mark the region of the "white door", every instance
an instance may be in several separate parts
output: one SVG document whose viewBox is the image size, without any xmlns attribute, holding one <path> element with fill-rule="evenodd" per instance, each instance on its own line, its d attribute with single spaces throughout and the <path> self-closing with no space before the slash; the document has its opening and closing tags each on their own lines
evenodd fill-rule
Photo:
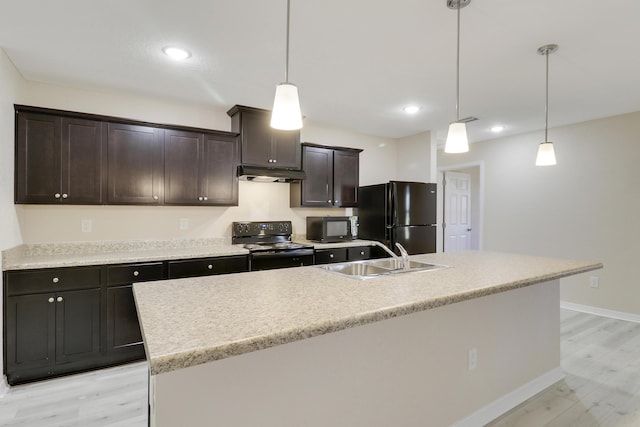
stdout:
<svg viewBox="0 0 640 427">
<path fill-rule="evenodd" d="M 450 172 L 446 171 L 444 177 L 444 251 L 448 252 L 469 250 L 471 246 L 470 239 L 471 228 L 470 211 L 471 207 L 470 200 L 471 189 L 470 186 L 471 180 L 469 174 L 457 172 Z"/>
</svg>

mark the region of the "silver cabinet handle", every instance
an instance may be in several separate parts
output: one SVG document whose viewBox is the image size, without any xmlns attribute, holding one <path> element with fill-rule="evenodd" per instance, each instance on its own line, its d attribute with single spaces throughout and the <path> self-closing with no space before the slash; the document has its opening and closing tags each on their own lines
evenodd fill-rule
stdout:
<svg viewBox="0 0 640 427">
<path fill-rule="evenodd" d="M 64 193 L 63 192 L 62 197 L 63 199 L 67 199 L 68 198 L 68 194 Z"/>
<path fill-rule="evenodd" d="M 51 303 L 55 302 L 54 301 L 54 299 L 55 298 L 52 297 L 48 298 L 48 302 Z"/>
<path fill-rule="evenodd" d="M 329 202 L 331 205 L 332 201 L 333 200 L 328 200 L 328 204 Z"/>
<path fill-rule="evenodd" d="M 330 258 L 334 258 L 334 254 L 332 252 L 329 256 Z"/>
<path fill-rule="evenodd" d="M 59 296 L 58 298 L 57 296 L 57 302 L 61 302 L 63 301 L 63 297 Z"/>
<path fill-rule="evenodd" d="M 138 275 L 139 277 L 139 273 L 137 270 L 133 272 L 133 275 L 137 277 Z"/>
<path fill-rule="evenodd" d="M 275 159 L 274 158 L 273 163 L 277 163 L 277 159 Z"/>
<path fill-rule="evenodd" d="M 214 269 L 213 268 L 213 265 L 211 264 L 210 264 L 206 267 L 210 270 Z"/>
<path fill-rule="evenodd" d="M 365 252 L 364 251 L 360 251 L 360 255 L 365 255 Z"/>
<path fill-rule="evenodd" d="M 60 279 L 58 277 L 54 277 L 52 280 L 53 283 L 59 283 Z"/>
<path fill-rule="evenodd" d="M 54 196 L 57 200 L 58 199 L 61 197 L 61 194 L 59 193 L 55 193 Z"/>
<path fill-rule="evenodd" d="M 203 200 L 203 197 L 199 196 L 201 197 L 198 197 L 198 200 L 201 201 Z"/>
<path fill-rule="evenodd" d="M 155 195 L 153 196 L 153 200 L 158 200 L 159 198 L 159 196 Z"/>
<path fill-rule="evenodd" d="M 337 200 L 335 200 L 335 203 L 337 204 L 340 202 Z"/>
<path fill-rule="evenodd" d="M 204 196 L 206 197 L 203 197 L 203 200 L 206 201 L 208 200 L 208 197 Z"/>
</svg>

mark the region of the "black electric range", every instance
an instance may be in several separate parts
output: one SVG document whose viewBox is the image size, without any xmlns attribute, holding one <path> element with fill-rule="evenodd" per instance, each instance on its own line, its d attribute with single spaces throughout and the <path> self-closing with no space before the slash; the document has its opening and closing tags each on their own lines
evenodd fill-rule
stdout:
<svg viewBox="0 0 640 427">
<path fill-rule="evenodd" d="M 241 244 L 250 251 L 250 269 L 253 271 L 309 265 L 314 265 L 314 247 L 310 245 L 292 242 L 292 221 L 267 221 L 265 222 L 232 222 L 232 244 Z"/>
</svg>

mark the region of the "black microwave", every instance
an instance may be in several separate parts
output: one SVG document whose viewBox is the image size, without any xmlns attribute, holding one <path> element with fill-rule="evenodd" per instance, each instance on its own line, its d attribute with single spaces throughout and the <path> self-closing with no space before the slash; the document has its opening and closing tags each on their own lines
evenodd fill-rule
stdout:
<svg viewBox="0 0 640 427">
<path fill-rule="evenodd" d="M 324 217 L 307 217 L 306 237 L 308 240 L 325 243 L 338 242 L 355 239 L 357 234 L 355 230 L 355 223 L 351 216 L 326 216 Z"/>
</svg>

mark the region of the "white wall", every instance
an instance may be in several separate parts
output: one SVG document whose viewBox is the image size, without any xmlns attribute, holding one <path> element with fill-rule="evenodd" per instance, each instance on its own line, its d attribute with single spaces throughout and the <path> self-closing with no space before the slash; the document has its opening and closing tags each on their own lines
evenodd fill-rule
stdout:
<svg viewBox="0 0 640 427">
<path fill-rule="evenodd" d="M 295 234 L 304 234 L 306 230 L 305 217 L 309 215 L 343 215 L 351 213 L 351 209 L 315 209 L 289 208 L 289 184 L 273 184 L 240 182 L 238 207 L 105 206 L 19 205 L 15 208 L 20 227 L 14 225 L 11 230 L 22 234 L 25 243 L 72 241 L 160 239 L 207 237 L 230 237 L 232 220 L 292 220 Z M 122 117 L 158 123 L 176 124 L 220 130 L 230 130 L 230 119 L 224 110 L 216 110 L 205 107 L 189 106 L 145 97 L 113 92 L 96 92 L 21 80 L 23 90 L 15 103 L 44 107 Z M 362 184 L 386 181 L 395 178 L 395 147 L 392 140 L 368 136 L 331 128 L 306 121 L 301 133 L 301 140 L 328 145 L 361 148 L 360 179 Z M 6 191 L 10 198 L 9 208 L 13 213 L 13 169 L 7 176 Z M 92 219 L 92 233 L 81 233 L 80 224 L 83 219 Z M 179 230 L 180 218 L 189 219 L 189 230 Z M 11 114 L 8 120 L 13 131 L 12 101 L 8 108 Z M 13 132 L 7 140 L 13 148 Z M 9 160 L 13 166 L 13 154 Z"/>
<path fill-rule="evenodd" d="M 636 259 L 640 251 L 640 228 L 637 224 L 640 213 L 640 176 L 637 171 L 640 163 L 640 111 L 549 130 L 550 139 L 554 142 L 559 165 L 551 167 L 538 167 L 534 165 L 538 145 L 543 137 L 543 131 L 472 144 L 469 153 L 456 155 L 438 153 L 438 167 L 482 161 L 485 165 L 484 236 L 484 249 L 491 250 L 596 260 L 604 263 L 604 269 L 590 274 L 600 276 L 600 288 L 590 288 L 587 274 L 562 280 L 561 298 L 565 301 L 640 315 L 640 289 L 637 285 Z"/>
<path fill-rule="evenodd" d="M 429 131 L 402 138 L 396 140 L 397 153 L 396 168 L 396 179 L 402 181 L 433 182 L 431 175 L 431 132 Z"/>
</svg>

